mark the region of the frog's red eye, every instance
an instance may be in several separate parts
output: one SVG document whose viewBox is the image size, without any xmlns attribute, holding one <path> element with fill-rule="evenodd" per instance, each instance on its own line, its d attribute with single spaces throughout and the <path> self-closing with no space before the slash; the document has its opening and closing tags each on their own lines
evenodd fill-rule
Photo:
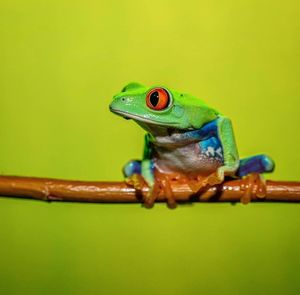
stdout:
<svg viewBox="0 0 300 295">
<path fill-rule="evenodd" d="M 170 97 L 168 91 L 162 88 L 154 88 L 147 94 L 146 99 L 146 103 L 149 108 L 155 110 L 162 110 L 166 109 L 169 105 L 170 101 Z"/>
</svg>

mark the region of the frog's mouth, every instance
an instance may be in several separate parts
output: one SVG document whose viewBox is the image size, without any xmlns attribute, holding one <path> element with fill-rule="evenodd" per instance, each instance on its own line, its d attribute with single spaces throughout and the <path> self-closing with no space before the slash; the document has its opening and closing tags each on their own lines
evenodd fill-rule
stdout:
<svg viewBox="0 0 300 295">
<path fill-rule="evenodd" d="M 110 111 L 128 120 L 131 119 L 135 120 L 139 122 L 143 122 L 149 124 L 157 125 L 162 126 L 166 126 L 166 127 L 171 125 L 174 126 L 176 125 L 176 122 L 165 122 L 152 120 L 148 118 L 145 118 L 145 117 L 123 111 L 117 110 L 110 108 Z"/>
</svg>

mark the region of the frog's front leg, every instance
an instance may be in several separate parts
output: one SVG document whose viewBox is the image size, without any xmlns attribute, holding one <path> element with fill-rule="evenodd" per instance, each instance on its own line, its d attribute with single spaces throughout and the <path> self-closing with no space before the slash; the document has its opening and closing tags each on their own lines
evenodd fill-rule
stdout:
<svg viewBox="0 0 300 295">
<path fill-rule="evenodd" d="M 138 160 L 133 160 L 128 162 L 123 168 L 123 173 L 125 177 L 125 181 L 130 185 L 143 196 L 143 200 L 145 207 L 149 208 L 153 207 L 154 203 L 157 198 L 159 191 L 159 187 L 157 182 L 155 182 L 153 169 L 151 160 L 146 159 L 142 161 Z M 142 194 L 142 188 L 146 185 L 150 188 L 146 196 Z"/>
<path fill-rule="evenodd" d="M 142 161 L 138 160 L 130 160 L 123 168 L 123 174 L 125 178 L 125 182 L 131 186 L 133 186 L 134 189 L 142 194 L 142 190 L 145 185 L 147 185 L 147 183 L 143 177 L 142 174 Z"/>
<path fill-rule="evenodd" d="M 147 208 L 152 208 L 158 196 L 160 189 L 159 182 L 155 179 L 154 170 L 154 165 L 153 160 L 152 160 L 148 158 L 144 158 L 141 163 L 141 173 L 147 184 L 148 184 L 149 190 L 147 194 L 144 198 L 144 206 Z"/>
<path fill-rule="evenodd" d="M 125 178 L 125 182 L 134 187 L 136 190 L 141 191 L 143 187 L 145 184 L 145 182 L 142 176 L 141 175 L 141 161 L 137 160 L 130 160 L 123 168 L 123 174 Z"/>
<path fill-rule="evenodd" d="M 147 195 L 143 197 L 144 206 L 148 208 L 152 208 L 160 192 L 160 189 L 162 189 L 167 200 L 167 203 L 170 208 L 175 208 L 177 204 L 174 198 L 168 175 L 160 173 L 156 173 L 156 177 L 155 175 L 152 160 L 146 159 L 142 161 L 134 160 L 129 162 L 124 166 L 123 171 L 125 178 L 126 183 L 132 186 L 138 191 L 142 194 L 142 188 L 147 184 L 149 188 Z"/>
<path fill-rule="evenodd" d="M 211 186 L 222 183 L 224 180 L 225 176 L 234 176 L 236 172 L 239 167 L 239 158 L 234 136 L 232 125 L 230 119 L 225 117 L 220 117 L 217 122 L 217 135 L 221 143 L 223 152 L 223 165 L 218 168 L 216 172 L 215 172 L 210 175 L 205 179 L 203 184 Z"/>
</svg>

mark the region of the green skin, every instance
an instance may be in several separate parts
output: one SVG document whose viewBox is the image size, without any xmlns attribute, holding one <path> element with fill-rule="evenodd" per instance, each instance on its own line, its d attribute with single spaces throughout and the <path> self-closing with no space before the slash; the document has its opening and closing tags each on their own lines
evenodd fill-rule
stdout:
<svg viewBox="0 0 300 295">
<path fill-rule="evenodd" d="M 203 101 L 193 96 L 186 94 L 164 87 L 170 94 L 171 100 L 170 106 L 161 111 L 150 109 L 146 104 L 146 94 L 154 88 L 159 86 L 147 87 L 138 83 L 130 83 L 122 89 L 122 91 L 114 96 L 110 108 L 111 111 L 127 119 L 132 119 L 147 131 L 144 149 L 144 153 L 141 165 L 141 174 L 150 187 L 153 187 L 155 181 L 153 170 L 151 167 L 154 155 L 153 150 L 157 147 L 153 143 L 158 138 L 168 137 L 171 134 L 181 133 L 200 129 L 201 127 L 210 122 L 216 120 L 218 137 L 222 146 L 223 156 L 222 154 L 223 162 L 215 171 L 215 177 L 212 183 L 208 182 L 211 185 L 222 182 L 225 176 L 233 176 L 239 166 L 239 158 L 230 119 L 223 116 L 217 111 L 209 106 Z"/>
</svg>

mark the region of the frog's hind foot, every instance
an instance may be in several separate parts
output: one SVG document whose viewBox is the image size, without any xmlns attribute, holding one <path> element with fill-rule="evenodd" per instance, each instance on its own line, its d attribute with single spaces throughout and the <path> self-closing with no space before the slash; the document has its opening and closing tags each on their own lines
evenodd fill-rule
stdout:
<svg viewBox="0 0 300 295">
<path fill-rule="evenodd" d="M 252 173 L 245 177 L 244 182 L 242 186 L 242 190 L 245 190 L 244 194 L 241 198 L 241 202 L 244 204 L 248 204 L 254 196 L 255 197 L 262 199 L 266 196 L 267 189 L 266 187 L 266 183 L 262 175 L 257 173 Z"/>
<path fill-rule="evenodd" d="M 155 185 L 153 190 L 156 191 L 157 189 L 157 196 L 161 191 L 165 198 L 168 206 L 171 210 L 177 207 L 177 203 L 174 197 L 174 195 L 172 189 L 172 180 L 177 179 L 178 175 L 174 174 L 167 174 L 156 171 L 155 174 Z"/>
<path fill-rule="evenodd" d="M 167 176 L 163 176 L 160 180 L 161 187 L 163 191 L 166 198 L 168 207 L 171 209 L 173 209 L 177 207 L 177 203 L 174 197 L 173 192 L 171 186 L 171 182 L 169 177 Z"/>
<path fill-rule="evenodd" d="M 142 176 L 143 175 L 137 174 L 133 174 L 130 176 L 125 178 L 125 182 L 129 185 L 132 186 L 135 190 L 142 191 L 142 188 L 147 184 Z"/>
</svg>

